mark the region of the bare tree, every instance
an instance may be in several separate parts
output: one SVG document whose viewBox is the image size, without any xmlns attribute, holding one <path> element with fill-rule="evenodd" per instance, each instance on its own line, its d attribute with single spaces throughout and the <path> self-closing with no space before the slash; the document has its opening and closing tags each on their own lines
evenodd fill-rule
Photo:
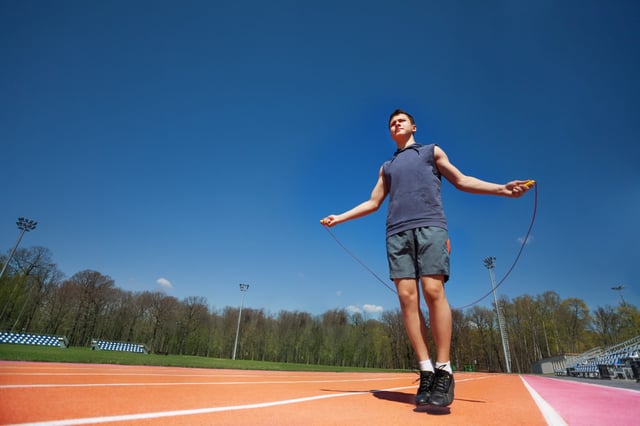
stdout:
<svg viewBox="0 0 640 426">
<path fill-rule="evenodd" d="M 93 338 L 99 318 L 100 314 L 106 307 L 108 302 L 114 298 L 115 294 L 114 282 L 111 278 L 93 270 L 84 270 L 73 275 L 69 280 L 69 284 L 76 289 L 76 293 L 79 297 L 77 301 L 77 307 L 73 327 L 70 334 L 69 340 L 72 344 L 82 346 L 88 346 Z"/>
<path fill-rule="evenodd" d="M 40 306 L 46 299 L 47 293 L 61 282 L 63 275 L 52 261 L 51 252 L 46 247 L 37 246 L 26 249 L 18 249 L 12 260 L 12 273 L 10 283 L 5 292 L 0 292 L 5 297 L 0 297 L 0 305 L 2 309 L 0 313 L 0 327 L 6 329 L 24 331 L 30 330 L 35 316 L 39 311 Z"/>
<path fill-rule="evenodd" d="M 595 311 L 593 325 L 598 339 L 597 344 L 603 346 L 609 346 L 620 340 L 619 337 L 621 326 L 620 316 L 613 307 L 608 305 L 604 307 L 598 307 Z"/>
<path fill-rule="evenodd" d="M 415 357 L 407 335 L 405 329 L 401 311 L 397 307 L 395 310 L 383 312 L 381 319 L 384 325 L 389 340 L 389 344 L 392 356 L 393 368 L 407 369 L 414 368 L 415 364 Z"/>
<path fill-rule="evenodd" d="M 543 331 L 545 338 L 545 343 L 547 350 L 547 356 L 558 355 L 562 354 L 560 346 L 560 338 L 557 318 L 560 307 L 561 299 L 557 293 L 552 291 L 548 291 L 536 297 L 543 326 Z"/>
<path fill-rule="evenodd" d="M 177 299 L 159 292 L 155 292 L 151 294 L 151 306 L 149 310 L 150 319 L 153 323 L 150 347 L 153 352 L 167 353 L 171 352 L 170 343 L 173 331 L 177 328 L 176 326 L 179 316 L 179 310 L 180 304 Z"/>
<path fill-rule="evenodd" d="M 566 351 L 576 353 L 582 352 L 592 347 L 593 343 L 590 338 L 588 331 L 591 321 L 589 310 L 585 303 L 581 299 L 575 298 L 564 299 L 560 305 L 559 313 L 558 317 L 561 333 L 564 337 L 566 344 Z"/>
<path fill-rule="evenodd" d="M 200 350 L 205 351 L 206 343 L 208 339 L 206 335 L 198 331 L 205 329 L 208 319 L 208 310 L 206 298 L 202 297 L 191 296 L 186 298 L 182 301 L 178 319 L 178 334 L 178 353 L 183 354 L 198 355 Z"/>
</svg>

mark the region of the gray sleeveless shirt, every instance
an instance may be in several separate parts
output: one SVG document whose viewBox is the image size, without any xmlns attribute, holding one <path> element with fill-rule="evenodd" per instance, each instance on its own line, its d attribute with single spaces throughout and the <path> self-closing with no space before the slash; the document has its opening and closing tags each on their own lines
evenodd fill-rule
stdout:
<svg viewBox="0 0 640 426">
<path fill-rule="evenodd" d="M 447 229 L 447 224 L 442 205 L 441 194 L 441 176 L 436 166 L 434 155 L 435 144 L 426 145 L 414 144 L 404 149 L 396 151 L 392 159 L 382 164 L 385 183 L 388 189 L 389 201 L 386 228 L 386 237 L 400 232 L 421 227 L 432 226 Z"/>
</svg>

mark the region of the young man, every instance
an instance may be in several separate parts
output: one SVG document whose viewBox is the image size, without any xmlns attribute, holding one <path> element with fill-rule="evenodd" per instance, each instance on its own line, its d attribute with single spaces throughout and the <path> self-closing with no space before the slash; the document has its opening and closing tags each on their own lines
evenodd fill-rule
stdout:
<svg viewBox="0 0 640 426">
<path fill-rule="evenodd" d="M 377 181 L 368 200 L 341 214 L 328 216 L 321 220 L 322 224 L 329 227 L 376 212 L 386 197 L 390 196 L 386 226 L 386 244 L 390 275 L 396 287 L 406 331 L 419 362 L 420 382 L 415 400 L 416 405 L 449 406 L 454 400 L 454 382 L 450 359 L 452 324 L 451 310 L 444 292 L 444 283 L 449 279 L 449 243 L 446 220 L 441 203 L 441 175 L 459 190 L 470 193 L 520 197 L 529 189 L 530 180 L 515 180 L 505 184 L 490 183 L 464 174 L 451 163 L 443 150 L 435 144 L 421 145 L 415 142 L 416 125 L 412 116 L 401 110 L 395 110 L 391 115 L 388 123 L 391 136 L 398 148 L 392 159 L 381 165 Z M 435 367 L 431 361 L 427 346 L 428 333 L 420 305 L 419 284 L 422 289 L 429 312 L 430 324 L 437 353 Z"/>
</svg>

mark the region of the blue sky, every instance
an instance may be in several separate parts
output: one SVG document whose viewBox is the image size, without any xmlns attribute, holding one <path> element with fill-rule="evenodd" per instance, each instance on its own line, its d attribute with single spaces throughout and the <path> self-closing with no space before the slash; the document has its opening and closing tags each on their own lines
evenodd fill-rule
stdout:
<svg viewBox="0 0 640 426">
<path fill-rule="evenodd" d="M 20 247 L 46 246 L 67 277 L 88 268 L 112 277 L 118 287 L 131 291 L 160 290 L 176 297 L 204 296 L 214 310 L 240 303 L 239 283 L 250 284 L 244 306 L 270 311 L 299 310 L 317 314 L 333 308 L 397 308 L 395 296 L 347 254 L 318 223 L 324 215 L 342 212 L 369 197 L 380 166 L 396 149 L 385 126 L 390 112 L 400 106 L 416 117 L 419 143 L 438 143 L 462 172 L 496 182 L 534 177 L 539 183 L 537 221 L 519 263 L 497 292 L 511 298 L 554 290 L 563 298 L 580 297 L 591 307 L 619 304 L 620 297 L 639 306 L 640 128 L 640 6 L 634 1 L 451 1 L 349 1 L 303 2 L 288 0 L 237 2 L 182 1 L 84 2 L 7 1 L 0 3 L 0 137 L 2 144 L 3 203 L 0 212 L 0 246 L 7 253 L 17 238 L 16 218 L 23 215 L 39 222 L 38 228 L 24 237 Z M 513 262 L 531 220 L 534 204 L 533 191 L 519 200 L 464 194 L 445 182 L 443 194 L 452 242 L 452 276 L 447 290 L 451 305 L 459 308 L 488 293 L 491 281 L 481 259 L 495 255 L 498 280 Z M 388 276 L 383 242 L 386 205 L 376 214 L 332 228 L 337 238 L 382 278 Z M 610 289 L 623 283 L 623 294 Z M 490 307 L 491 297 L 479 303 Z"/>
</svg>

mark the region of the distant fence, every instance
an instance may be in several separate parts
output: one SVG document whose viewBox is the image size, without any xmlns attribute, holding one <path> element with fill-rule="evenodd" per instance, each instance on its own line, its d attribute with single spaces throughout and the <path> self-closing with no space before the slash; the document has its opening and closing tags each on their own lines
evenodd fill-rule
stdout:
<svg viewBox="0 0 640 426">
<path fill-rule="evenodd" d="M 67 338 L 63 336 L 53 336 L 24 333 L 0 332 L 0 343 L 20 344 L 24 344 L 44 346 L 56 346 L 62 348 L 67 348 L 68 344 Z"/>
<path fill-rule="evenodd" d="M 94 350 L 121 351 L 127 352 L 142 353 L 148 353 L 146 348 L 144 344 L 140 344 L 117 342 L 106 341 L 100 340 L 92 340 L 91 348 Z"/>
</svg>

